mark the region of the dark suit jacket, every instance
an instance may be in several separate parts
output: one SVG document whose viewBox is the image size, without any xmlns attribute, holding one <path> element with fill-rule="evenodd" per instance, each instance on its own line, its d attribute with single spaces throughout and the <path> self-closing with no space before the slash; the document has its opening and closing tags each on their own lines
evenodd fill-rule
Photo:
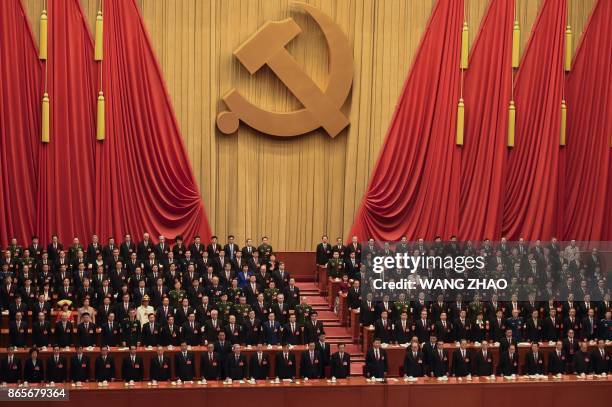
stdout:
<svg viewBox="0 0 612 407">
<path fill-rule="evenodd" d="M 437 349 L 432 352 L 430 361 L 429 370 L 429 374 L 434 377 L 439 377 L 449 375 L 449 357 L 448 350 L 444 350 L 441 358 Z"/>
<path fill-rule="evenodd" d="M 67 376 L 68 368 L 66 359 L 64 356 L 60 355 L 56 364 L 55 356 L 51 355 L 47 360 L 46 373 L 47 381 L 50 382 L 52 381 L 57 383 L 61 383 L 67 381 Z"/>
<path fill-rule="evenodd" d="M 592 356 L 590 352 L 583 352 L 579 349 L 574 356 L 574 367 L 575 373 L 579 374 L 583 373 L 588 374 L 593 372 L 593 365 Z"/>
<path fill-rule="evenodd" d="M 170 360 L 168 356 L 164 355 L 161 362 L 160 362 L 158 354 L 151 357 L 150 368 L 150 378 L 153 380 L 162 381 L 166 381 L 170 380 L 171 376 L 171 371 Z"/>
<path fill-rule="evenodd" d="M 2 355 L 0 362 L 0 381 L 8 383 L 16 383 L 20 380 L 22 371 L 22 364 L 21 360 L 14 355 L 12 363 L 9 366 L 8 359 L 8 355 Z"/>
<path fill-rule="evenodd" d="M 73 382 L 81 381 L 82 382 L 88 381 L 90 378 L 90 358 L 83 354 L 79 363 L 78 355 L 74 354 L 71 358 L 70 367 L 70 377 Z"/>
<path fill-rule="evenodd" d="M 262 358 L 260 364 L 257 352 L 256 352 L 251 356 L 250 363 L 250 376 L 257 380 L 264 380 L 268 378 L 270 371 L 270 363 L 269 356 L 265 353 L 262 352 Z"/>
<path fill-rule="evenodd" d="M 405 354 L 403 367 L 404 375 L 416 377 L 420 377 L 424 376 L 426 363 L 425 356 L 421 350 L 418 351 L 415 358 L 412 349 L 407 349 Z"/>
<path fill-rule="evenodd" d="M 384 378 L 388 370 L 388 364 L 387 355 L 385 350 L 379 347 L 380 357 L 378 360 L 376 359 L 374 349 L 372 348 L 367 351 L 366 355 L 365 366 L 366 372 L 366 376 L 369 377 Z"/>
<path fill-rule="evenodd" d="M 499 363 L 497 367 L 497 374 L 500 375 L 509 376 L 513 374 L 518 374 L 518 352 L 514 352 L 513 356 L 511 359 L 508 351 L 501 353 L 500 359 Z"/>
<path fill-rule="evenodd" d="M 207 380 L 217 380 L 221 378 L 222 359 L 217 352 L 213 352 L 213 359 L 211 362 L 208 351 L 201 353 L 201 375 Z"/>
<path fill-rule="evenodd" d="M 189 351 L 187 353 L 187 357 L 185 358 L 182 352 L 180 351 L 175 354 L 175 372 L 177 377 L 182 381 L 190 381 L 194 379 L 195 373 L 195 358 L 193 353 Z"/>
<path fill-rule="evenodd" d="M 565 353 L 562 349 L 560 356 L 557 356 L 556 350 L 550 350 L 548 357 L 548 373 L 555 375 L 559 373 L 563 374 L 566 373 L 566 362 L 567 358 Z"/>
<path fill-rule="evenodd" d="M 248 378 L 248 365 L 246 356 L 244 354 L 240 354 L 237 361 L 235 354 L 231 354 L 226 357 L 225 366 L 225 374 L 226 378 L 230 378 L 233 380 L 243 380 Z"/>
<path fill-rule="evenodd" d="M 24 365 L 24 381 L 31 383 L 39 383 L 44 381 L 45 375 L 45 371 L 43 362 L 41 359 L 37 359 L 36 366 L 31 359 L 27 359 Z"/>
<path fill-rule="evenodd" d="M 300 374 L 302 378 L 308 377 L 310 379 L 321 378 L 323 375 L 323 370 L 321 356 L 319 352 L 315 349 L 313 352 L 313 357 L 311 361 L 310 350 L 303 351 L 301 355 Z"/>
<path fill-rule="evenodd" d="M 289 353 L 288 359 L 283 358 L 284 352 L 279 352 L 276 356 L 276 376 L 282 379 L 290 379 L 295 378 L 296 374 L 296 361 L 294 353 Z"/>
<path fill-rule="evenodd" d="M 129 355 L 123 358 L 122 365 L 122 377 L 124 381 L 131 381 L 129 380 L 138 381 L 142 381 L 144 372 L 144 365 L 142 357 L 136 355 L 134 363 Z"/>
<path fill-rule="evenodd" d="M 592 365 L 594 373 L 599 374 L 605 373 L 609 373 L 611 365 L 610 360 L 610 356 L 606 349 L 604 352 L 604 355 L 602 356 L 599 349 L 594 349 L 592 352 Z"/>
<path fill-rule="evenodd" d="M 534 355 L 532 351 L 529 351 L 525 356 L 525 362 L 524 373 L 528 375 L 544 374 L 544 368 L 543 353 L 538 350 L 537 359 L 538 360 L 534 359 Z"/>
<path fill-rule="evenodd" d="M 477 376 L 489 376 L 494 373 L 493 368 L 493 357 L 491 349 L 487 349 L 487 355 L 486 360 L 481 349 L 474 352 L 473 357 L 473 366 L 472 373 Z"/>
<path fill-rule="evenodd" d="M 346 378 L 350 376 L 350 354 L 344 352 L 343 356 L 344 357 L 340 358 L 339 352 L 335 352 L 330 358 L 331 376 L 341 379 Z"/>
</svg>

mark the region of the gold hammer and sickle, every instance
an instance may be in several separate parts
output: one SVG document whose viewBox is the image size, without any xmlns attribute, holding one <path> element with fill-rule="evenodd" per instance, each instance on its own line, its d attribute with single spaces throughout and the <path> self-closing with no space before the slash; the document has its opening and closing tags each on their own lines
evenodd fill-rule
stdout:
<svg viewBox="0 0 612 407">
<path fill-rule="evenodd" d="M 325 36 L 329 52 L 329 75 L 328 82 L 324 90 L 320 89 L 298 64 L 285 46 L 302 31 L 292 18 L 276 22 L 267 22 L 233 53 L 252 75 L 266 64 L 301 103 L 305 108 L 289 112 L 273 112 L 256 107 L 245 99 L 235 88 L 231 90 L 222 98 L 229 110 L 219 113 L 217 117 L 217 126 L 222 133 L 229 134 L 236 132 L 240 121 L 265 134 L 282 137 L 290 137 L 300 135 L 322 127 L 332 138 L 337 135 L 349 124 L 349 120 L 340 109 L 348 96 L 351 87 L 353 76 L 352 53 L 348 39 L 337 24 L 317 8 L 303 3 L 294 3 L 307 12 L 317 23 Z"/>
</svg>

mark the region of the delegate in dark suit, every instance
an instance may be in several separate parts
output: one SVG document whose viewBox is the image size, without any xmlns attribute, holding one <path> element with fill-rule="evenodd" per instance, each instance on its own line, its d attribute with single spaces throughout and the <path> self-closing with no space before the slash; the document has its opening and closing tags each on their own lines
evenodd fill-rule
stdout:
<svg viewBox="0 0 612 407">
<path fill-rule="evenodd" d="M 430 375 L 434 377 L 438 377 L 445 376 L 449 375 L 449 360 L 448 351 L 438 347 L 431 355 L 429 370 Z"/>
<path fill-rule="evenodd" d="M 341 355 L 340 352 L 336 352 L 330 357 L 331 376 L 342 379 L 350 376 L 350 354 L 343 352 Z"/>
<path fill-rule="evenodd" d="M 528 352 L 525 357 L 525 369 L 524 373 L 528 375 L 544 374 L 544 367 L 543 354 L 540 352 L 535 353 L 533 352 Z"/>
<path fill-rule="evenodd" d="M 122 364 L 122 376 L 123 380 L 128 381 L 142 381 L 144 373 L 144 367 L 142 357 L 135 355 L 129 355 L 123 359 Z"/>
<path fill-rule="evenodd" d="M 14 356 L 4 355 L 0 362 L 0 381 L 8 383 L 16 383 L 20 380 L 22 371 L 22 365 L 21 360 Z"/>
<path fill-rule="evenodd" d="M 404 358 L 403 368 L 404 370 L 404 375 L 416 377 L 420 377 L 424 376 L 425 372 L 425 358 L 423 352 L 419 350 L 408 349 Z"/>
<path fill-rule="evenodd" d="M 24 368 L 24 381 L 31 383 L 39 383 L 43 381 L 45 376 L 45 371 L 44 366 L 42 360 L 37 359 L 35 363 L 32 359 L 28 359 L 25 363 Z"/>
<path fill-rule="evenodd" d="M 203 352 L 201 355 L 201 365 L 200 365 L 202 377 L 208 380 L 217 380 L 221 378 L 221 359 L 220 355 L 216 352 Z"/>
<path fill-rule="evenodd" d="M 192 381 L 195 375 L 195 371 L 194 354 L 188 351 L 180 351 L 175 356 L 175 372 L 177 377 L 182 381 Z"/>
<path fill-rule="evenodd" d="M 104 381 L 111 381 L 115 376 L 115 364 L 113 358 L 109 355 L 105 356 L 101 355 L 96 358 L 95 365 L 95 377 L 97 382 Z"/>
<path fill-rule="evenodd" d="M 150 379 L 158 381 L 166 381 L 170 380 L 171 376 L 170 363 L 170 359 L 165 355 L 161 356 L 157 355 L 157 356 L 151 358 L 150 371 Z"/>
<path fill-rule="evenodd" d="M 301 353 L 300 373 L 301 377 L 310 379 L 321 378 L 323 370 L 322 367 L 321 358 L 319 352 L 315 350 L 307 350 Z"/>
<path fill-rule="evenodd" d="M 453 354 L 452 367 L 452 372 L 454 376 L 459 377 L 466 376 L 471 374 L 471 370 L 470 355 L 468 349 L 456 349 Z"/>
<path fill-rule="evenodd" d="M 268 378 L 270 370 L 270 364 L 269 357 L 267 354 L 255 352 L 251 357 L 250 362 L 250 376 L 257 380 L 264 380 Z"/>
<path fill-rule="evenodd" d="M 548 361 L 548 373 L 553 375 L 560 374 L 566 374 L 566 356 L 564 351 L 555 349 L 549 352 Z"/>
<path fill-rule="evenodd" d="M 518 374 L 518 353 L 515 351 L 511 356 L 509 352 L 504 352 L 501 354 L 499 363 L 497 367 L 497 375 L 509 376 L 513 374 Z"/>
<path fill-rule="evenodd" d="M 245 380 L 248 376 L 248 365 L 246 356 L 242 354 L 235 354 L 235 353 L 226 357 L 225 368 L 225 374 L 226 378 L 230 378 L 233 380 Z"/>
<path fill-rule="evenodd" d="M 374 348 L 370 348 L 366 354 L 366 375 L 369 377 L 384 378 L 388 370 L 388 363 L 387 358 L 386 351 L 380 348 L 378 349 L 378 353 Z"/>
<path fill-rule="evenodd" d="M 295 355 L 291 353 L 280 352 L 276 356 L 276 376 L 280 379 L 291 379 L 295 378 L 296 374 L 296 362 Z"/>
<path fill-rule="evenodd" d="M 477 351 L 473 357 L 474 359 L 473 369 L 472 371 L 474 375 L 479 376 L 489 376 L 493 374 L 493 357 L 492 352 L 487 349 L 486 353 L 481 350 Z"/>
<path fill-rule="evenodd" d="M 52 382 L 61 383 L 66 381 L 67 377 L 67 365 L 66 358 L 60 355 L 58 356 L 52 355 L 47 361 L 47 366 L 46 370 L 47 376 L 47 381 Z"/>
<path fill-rule="evenodd" d="M 71 357 L 70 366 L 70 379 L 74 382 L 84 382 L 89 380 L 90 374 L 90 358 L 82 354 L 76 354 Z"/>
</svg>

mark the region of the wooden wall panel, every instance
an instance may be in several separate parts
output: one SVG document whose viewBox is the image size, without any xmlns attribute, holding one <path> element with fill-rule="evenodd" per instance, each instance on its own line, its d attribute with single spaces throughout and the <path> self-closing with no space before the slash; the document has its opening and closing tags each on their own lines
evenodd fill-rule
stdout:
<svg viewBox="0 0 612 407">
<path fill-rule="evenodd" d="M 245 126 L 233 135 L 223 135 L 215 130 L 215 117 L 222 104 L 220 96 L 235 86 L 251 101 L 261 107 L 277 110 L 290 110 L 300 107 L 299 103 L 266 67 L 251 77 L 232 55 L 232 51 L 265 22 L 292 16 L 303 29 L 302 34 L 287 47 L 305 71 L 318 83 L 325 83 L 328 57 L 324 39 L 313 21 L 290 7 L 290 0 L 137 0 L 161 66 L 213 230 L 222 237 L 233 232 L 241 244 L 247 236 L 257 239 L 266 233 L 276 249 L 290 251 L 311 250 L 324 232 L 333 238 L 347 234 L 360 203 L 413 57 L 436 0 L 307 0 L 330 15 L 347 34 L 353 47 L 355 73 L 352 91 L 344 108 L 351 118 L 351 126 L 333 140 L 321 131 L 288 140 L 281 140 L 261 135 Z M 575 47 L 596 0 L 568 0 Z M 524 46 L 542 0 L 516 0 Z M 472 43 L 489 0 L 465 0 Z M 24 0 L 36 37 L 42 0 Z M 80 0 L 89 23 L 93 28 L 98 0 Z"/>
</svg>

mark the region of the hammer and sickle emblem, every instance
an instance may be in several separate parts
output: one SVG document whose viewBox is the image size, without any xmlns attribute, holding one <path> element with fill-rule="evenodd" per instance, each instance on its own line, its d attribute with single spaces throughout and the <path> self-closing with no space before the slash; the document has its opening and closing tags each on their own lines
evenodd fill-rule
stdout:
<svg viewBox="0 0 612 407">
<path fill-rule="evenodd" d="M 217 117 L 217 126 L 222 133 L 229 134 L 236 132 L 240 121 L 265 134 L 282 137 L 290 137 L 300 135 L 322 127 L 332 138 L 339 134 L 350 122 L 340 109 L 349 95 L 353 77 L 352 52 L 348 39 L 339 26 L 317 8 L 303 3 L 295 3 L 312 17 L 319 26 L 325 37 L 329 51 L 329 75 L 328 82 L 324 89 L 319 88 L 297 63 L 285 46 L 302 31 L 292 18 L 276 22 L 267 22 L 233 53 L 252 75 L 266 64 L 301 103 L 304 108 L 289 112 L 277 112 L 261 109 L 248 102 L 236 89 L 232 89 L 222 98 L 229 110 L 219 113 Z"/>
</svg>

